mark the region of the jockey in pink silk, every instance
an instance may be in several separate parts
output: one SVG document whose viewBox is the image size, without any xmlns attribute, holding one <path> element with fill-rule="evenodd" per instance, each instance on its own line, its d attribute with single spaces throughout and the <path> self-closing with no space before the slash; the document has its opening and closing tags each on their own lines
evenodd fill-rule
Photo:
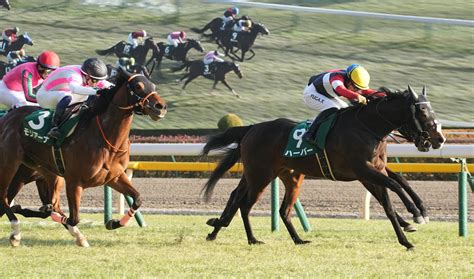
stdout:
<svg viewBox="0 0 474 279">
<path fill-rule="evenodd" d="M 57 54 L 52 51 L 46 51 L 41 53 L 37 62 L 30 62 L 22 64 L 14 68 L 6 74 L 0 82 L 0 104 L 6 105 L 8 109 L 29 105 L 37 105 L 37 101 L 33 89 L 41 85 L 50 72 L 54 70 L 60 66 L 60 60 Z"/>
<path fill-rule="evenodd" d="M 89 58 L 81 65 L 71 65 L 59 68 L 44 81 L 43 85 L 38 92 L 37 97 L 38 103 L 41 107 L 55 110 L 52 128 L 47 135 L 52 138 L 57 139 L 61 136 L 59 125 L 67 107 L 72 103 L 85 102 L 90 95 L 96 95 L 98 88 L 104 88 L 113 85 L 106 81 L 107 76 L 107 68 L 103 61 L 96 58 Z"/>
</svg>

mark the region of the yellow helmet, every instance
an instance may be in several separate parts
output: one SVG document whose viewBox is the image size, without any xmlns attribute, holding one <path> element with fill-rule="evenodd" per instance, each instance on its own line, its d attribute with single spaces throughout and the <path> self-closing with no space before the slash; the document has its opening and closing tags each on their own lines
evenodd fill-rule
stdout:
<svg viewBox="0 0 474 279">
<path fill-rule="evenodd" d="M 352 83 L 359 89 L 368 89 L 369 87 L 370 80 L 370 76 L 367 70 L 363 67 L 357 64 L 353 64 L 348 67 L 346 71 L 347 75 Z"/>
</svg>

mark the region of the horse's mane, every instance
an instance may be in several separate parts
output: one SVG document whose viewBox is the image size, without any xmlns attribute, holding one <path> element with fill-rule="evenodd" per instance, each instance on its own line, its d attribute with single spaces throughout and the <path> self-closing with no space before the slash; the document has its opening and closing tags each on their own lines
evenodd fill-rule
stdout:
<svg viewBox="0 0 474 279">
<path fill-rule="evenodd" d="M 113 98 L 119 89 L 126 80 L 123 74 L 118 73 L 116 81 L 116 85 L 108 89 L 101 89 L 97 92 L 101 93 L 97 97 L 88 99 L 87 103 L 91 108 L 85 113 L 84 118 L 86 119 L 90 119 L 96 116 L 104 113 L 107 109 Z"/>
</svg>

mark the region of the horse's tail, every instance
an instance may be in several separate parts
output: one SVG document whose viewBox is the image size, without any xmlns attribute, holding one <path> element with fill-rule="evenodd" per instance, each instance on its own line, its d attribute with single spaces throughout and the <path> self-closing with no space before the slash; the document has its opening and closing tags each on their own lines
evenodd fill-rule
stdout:
<svg viewBox="0 0 474 279">
<path fill-rule="evenodd" d="M 112 47 L 108 49 L 102 50 L 95 50 L 97 54 L 102 55 L 102 56 L 110 54 L 114 52 L 114 50 L 115 46 Z"/>
<path fill-rule="evenodd" d="M 210 151 L 218 149 L 223 149 L 227 147 L 224 158 L 221 160 L 216 168 L 212 173 L 210 177 L 204 186 L 201 192 L 205 192 L 203 196 L 205 201 L 208 202 L 212 195 L 214 189 L 217 182 L 240 158 L 240 143 L 242 139 L 246 134 L 252 127 L 252 125 L 248 126 L 228 128 L 225 132 L 215 135 L 211 137 L 203 148 L 202 155 L 207 155 Z M 235 148 L 228 147 L 229 145 L 237 142 L 237 147 Z"/>
</svg>

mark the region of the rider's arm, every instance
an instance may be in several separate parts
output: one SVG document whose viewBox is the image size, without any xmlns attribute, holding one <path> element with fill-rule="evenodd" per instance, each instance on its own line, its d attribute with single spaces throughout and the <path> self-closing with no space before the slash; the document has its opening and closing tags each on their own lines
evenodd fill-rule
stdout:
<svg viewBox="0 0 474 279">
<path fill-rule="evenodd" d="M 332 86 L 334 91 L 340 95 L 350 100 L 357 99 L 357 93 L 346 88 L 344 84 L 344 79 L 342 75 L 336 75 L 330 79 L 331 86 Z"/>
<path fill-rule="evenodd" d="M 101 80 L 98 82 L 96 87 L 100 88 L 101 89 L 105 88 L 109 88 L 113 86 L 114 86 L 114 84 L 106 80 Z"/>
<path fill-rule="evenodd" d="M 72 83 L 70 83 L 69 86 L 71 93 L 81 95 L 96 95 L 96 92 L 98 90 L 91 87 L 88 87 Z"/>
<path fill-rule="evenodd" d="M 35 99 L 36 97 L 33 91 L 33 84 L 32 86 L 33 74 L 26 69 L 21 72 L 21 81 L 23 92 L 27 100 L 31 99 Z"/>
</svg>

